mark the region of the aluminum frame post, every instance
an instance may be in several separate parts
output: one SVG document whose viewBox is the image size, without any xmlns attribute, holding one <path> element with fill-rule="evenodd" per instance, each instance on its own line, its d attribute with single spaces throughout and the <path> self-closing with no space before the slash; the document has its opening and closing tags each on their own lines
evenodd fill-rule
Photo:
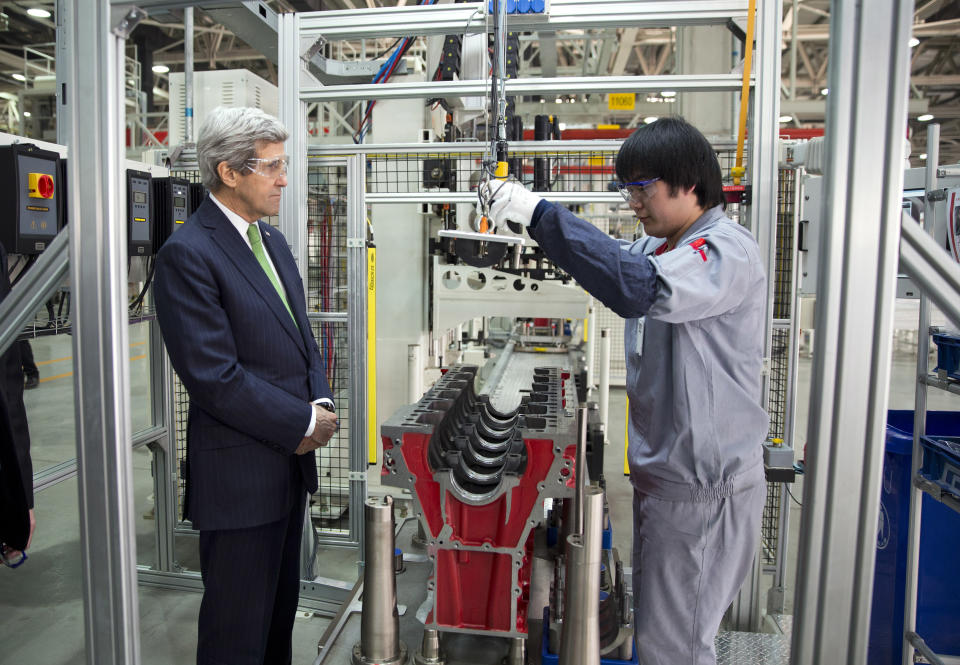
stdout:
<svg viewBox="0 0 960 665">
<path fill-rule="evenodd" d="M 120 141 L 123 115 L 123 40 L 111 33 L 111 9 L 108 3 L 72 0 L 69 7 L 70 25 L 65 26 L 74 49 L 63 65 L 67 81 L 74 82 L 73 90 L 68 89 L 69 111 L 60 121 L 68 122 L 71 229 L 70 261 L 74 303 L 73 350 L 75 361 L 76 436 L 86 658 L 89 665 L 135 665 L 140 662 L 139 625 L 133 490 L 132 486 L 129 360 L 126 285 L 127 238 L 123 187 L 124 152 Z"/>
<path fill-rule="evenodd" d="M 368 413 L 366 406 L 369 397 L 367 393 L 367 358 L 366 354 L 367 322 L 366 310 L 367 288 L 366 251 L 365 154 L 357 154 L 347 160 L 348 201 L 347 210 L 348 323 L 350 370 L 349 395 L 350 407 L 350 492 L 351 532 L 363 551 L 364 543 L 363 507 L 367 496 L 367 425 Z"/>
<path fill-rule="evenodd" d="M 816 348 L 812 375 L 808 435 L 810 446 L 798 559 L 796 612 L 793 630 L 791 664 L 804 665 L 827 662 L 850 665 L 866 663 L 883 456 L 903 175 L 903 139 L 906 123 L 909 64 L 908 44 L 913 8 L 913 0 L 874 0 L 868 11 L 859 3 L 831 2 L 829 95 L 827 105 L 827 158 L 818 286 Z"/>
<path fill-rule="evenodd" d="M 278 39 L 283 48 L 278 49 L 278 84 L 279 118 L 291 135 L 285 146 L 285 151 L 290 157 L 292 167 L 288 175 L 288 184 L 281 203 L 280 218 L 280 228 L 287 240 L 299 269 L 305 292 L 307 288 L 307 218 L 308 171 L 306 105 L 299 96 L 301 62 L 298 48 L 300 41 L 299 34 L 300 17 L 298 13 L 289 12 L 278 15 Z"/>
<path fill-rule="evenodd" d="M 922 520 L 922 491 L 911 481 L 918 475 L 923 457 L 920 438 L 926 427 L 927 399 L 927 385 L 924 380 L 928 372 L 930 336 L 928 332 L 930 324 L 930 312 L 929 299 L 921 289 L 919 303 L 917 353 L 917 379 L 915 395 L 909 512 L 907 532 L 907 551 L 904 602 L 904 632 L 906 636 L 916 630 L 916 619 L 919 565 L 919 548 Z M 934 202 L 931 194 L 936 187 L 937 181 L 936 171 L 939 160 L 940 124 L 932 124 L 927 127 L 927 161 L 925 173 L 925 191 L 924 230 L 928 235 L 933 233 L 935 219 Z M 903 640 L 902 664 L 909 665 L 913 662 L 913 646 L 908 638 Z"/>
</svg>

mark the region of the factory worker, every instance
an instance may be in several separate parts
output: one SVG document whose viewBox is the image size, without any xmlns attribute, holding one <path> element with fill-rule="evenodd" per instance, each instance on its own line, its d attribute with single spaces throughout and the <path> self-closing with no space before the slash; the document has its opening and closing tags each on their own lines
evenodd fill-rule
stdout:
<svg viewBox="0 0 960 665">
<path fill-rule="evenodd" d="M 522 224 L 551 260 L 574 277 L 591 294 L 625 319 L 626 388 L 629 399 L 629 468 L 634 491 L 633 582 L 636 635 L 642 665 L 714 665 L 714 640 L 724 613 L 737 594 L 756 554 L 766 493 L 761 446 L 768 432 L 768 416 L 760 404 L 766 283 L 758 246 L 751 234 L 725 215 L 721 173 L 716 154 L 703 134 L 680 117 L 662 119 L 638 129 L 624 143 L 615 162 L 621 191 L 647 234 L 635 242 L 618 241 L 562 207 L 541 198 L 515 182 L 489 181 L 480 193 L 490 200 L 490 216 L 496 225 Z"/>
</svg>

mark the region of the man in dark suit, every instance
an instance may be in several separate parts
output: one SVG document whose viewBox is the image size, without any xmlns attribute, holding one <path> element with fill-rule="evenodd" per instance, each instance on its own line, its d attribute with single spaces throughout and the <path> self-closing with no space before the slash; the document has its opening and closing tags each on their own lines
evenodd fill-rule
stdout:
<svg viewBox="0 0 960 665">
<path fill-rule="evenodd" d="M 22 509 L 29 509 L 26 515 L 29 530 L 25 539 L 20 538 L 7 540 L 8 549 L 5 557 L 12 561 L 20 560 L 20 552 L 29 546 L 35 528 L 33 490 L 33 473 L 30 452 L 30 438 L 24 399 L 24 382 L 21 364 L 20 344 L 15 340 L 0 357 L 0 398 L 4 403 L 5 421 L 0 428 L 0 438 L 4 439 L 0 444 L 4 449 L 0 471 L 2 487 L 2 501 L 4 511 L 10 511 L 3 517 L 12 519 L 20 525 L 23 521 Z M 0 243 L 0 302 L 11 292 L 7 252 Z M 15 458 L 18 469 L 13 468 L 12 462 Z M 10 537 L 5 535 L 0 541 Z"/>
<path fill-rule="evenodd" d="M 158 319 L 169 356 L 190 397 L 187 448 L 185 515 L 200 532 L 200 560 L 205 589 L 199 615 L 197 661 L 199 665 L 285 665 L 291 663 L 291 637 L 299 590 L 299 556 L 306 495 L 318 489 L 314 450 L 328 442 L 337 424 L 323 360 L 308 322 L 302 281 L 284 235 L 259 219 L 278 214 L 287 165 L 282 146 L 289 134 L 277 119 L 253 108 L 217 108 L 204 121 L 196 148 L 202 179 L 210 194 L 184 226 L 168 239 L 157 256 L 154 289 Z"/>
</svg>

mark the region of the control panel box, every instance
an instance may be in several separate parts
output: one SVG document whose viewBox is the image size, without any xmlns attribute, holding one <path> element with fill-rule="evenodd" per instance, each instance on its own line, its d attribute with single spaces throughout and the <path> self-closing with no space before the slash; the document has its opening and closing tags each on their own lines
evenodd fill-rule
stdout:
<svg viewBox="0 0 960 665">
<path fill-rule="evenodd" d="M 151 173 L 129 169 L 126 171 L 127 191 L 127 223 L 129 252 L 130 256 L 144 256 L 153 254 L 154 249 L 152 191 L 152 178 Z"/>
<path fill-rule="evenodd" d="M 9 253 L 24 254 L 38 254 L 44 251 L 56 235 L 61 227 L 63 196 L 60 185 L 60 158 L 58 154 L 43 150 L 27 143 L 0 146 L 0 231 L 0 241 Z"/>
<path fill-rule="evenodd" d="M 193 209 L 190 196 L 190 184 L 187 180 L 170 177 L 160 177 L 152 179 L 155 225 L 154 250 L 158 251 L 165 241 L 184 224 L 192 213 Z"/>
</svg>

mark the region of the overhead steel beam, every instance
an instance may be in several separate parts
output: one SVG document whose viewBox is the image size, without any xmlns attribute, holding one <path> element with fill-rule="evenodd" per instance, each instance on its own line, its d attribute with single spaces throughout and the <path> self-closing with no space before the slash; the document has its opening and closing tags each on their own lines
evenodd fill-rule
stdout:
<svg viewBox="0 0 960 665">
<path fill-rule="evenodd" d="M 614 28 L 630 25 L 641 27 L 655 27 L 683 25 L 725 24 L 730 17 L 746 16 L 747 0 L 693 0 L 686 2 L 624 2 L 620 0 L 552 0 L 548 17 L 531 14 L 510 15 L 509 23 L 510 30 L 525 31 L 600 28 Z M 329 40 L 391 36 L 464 34 L 487 31 L 482 3 L 393 7 L 340 11 L 311 12 L 302 15 L 303 37 L 324 37 Z"/>
<path fill-rule="evenodd" d="M 739 74 L 721 74 L 717 75 L 672 75 L 644 77 L 574 77 L 509 79 L 505 83 L 507 96 L 550 94 L 598 94 L 624 92 L 658 92 L 662 90 L 709 92 L 739 90 L 743 80 Z M 388 86 L 356 85 L 302 87 L 301 100 L 308 102 L 348 101 L 366 99 L 392 99 L 484 96 L 488 90 L 488 83 L 483 80 L 466 80 L 460 81 L 393 83 Z"/>
<path fill-rule="evenodd" d="M 783 115 L 795 115 L 803 119 L 824 118 L 826 114 L 827 100 L 823 99 L 806 100 L 802 99 L 797 100 L 783 99 L 780 110 Z M 914 116 L 930 112 L 930 100 L 926 98 L 920 99 L 910 99 L 906 110 L 910 116 Z"/>
<path fill-rule="evenodd" d="M 807 465 L 800 536 L 791 665 L 862 665 L 866 663 L 883 461 L 900 228 L 909 54 L 909 40 L 914 0 L 871 0 L 868 12 L 858 3 L 831 1 L 829 94 L 826 123 L 827 131 L 825 194 L 820 208 L 824 231 L 820 240 L 821 265 L 817 291 L 817 330 L 811 386 Z"/>
<path fill-rule="evenodd" d="M 226 2 L 222 0 L 219 4 L 207 3 L 203 8 L 205 13 L 228 29 L 274 64 L 278 62 L 278 14 L 264 2 L 257 0 L 247 0 L 240 2 Z M 216 59 L 221 60 L 218 53 Z"/>
</svg>

